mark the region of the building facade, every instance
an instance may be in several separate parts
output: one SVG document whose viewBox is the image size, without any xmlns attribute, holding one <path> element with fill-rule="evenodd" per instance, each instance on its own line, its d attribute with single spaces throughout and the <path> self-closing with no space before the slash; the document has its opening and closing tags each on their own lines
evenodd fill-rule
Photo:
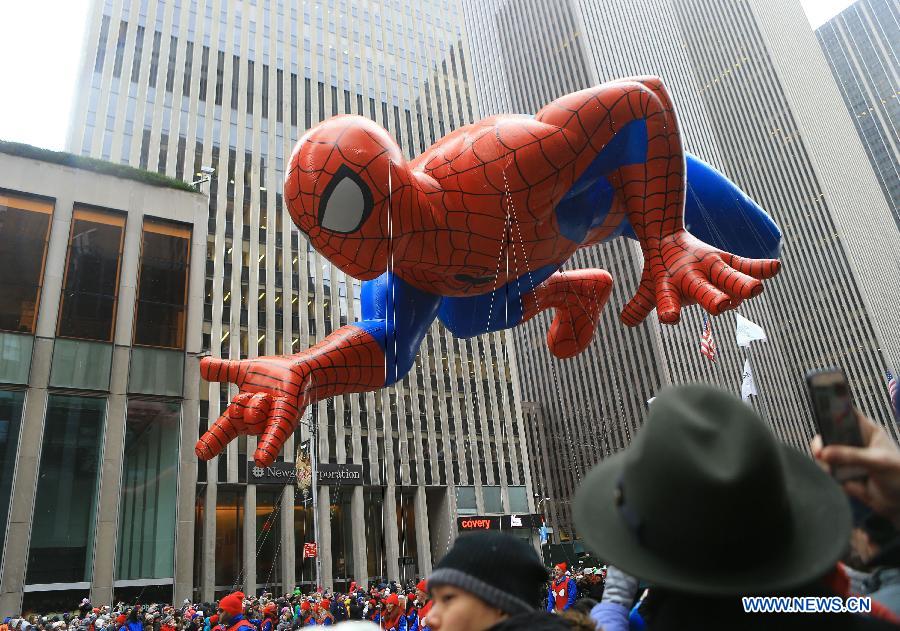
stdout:
<svg viewBox="0 0 900 631">
<path fill-rule="evenodd" d="M 896 43 L 900 38 L 900 6 L 889 0 L 859 0 L 815 30 L 816 36 L 877 178 L 900 230 L 900 108 L 900 60 L 897 55 Z"/>
<path fill-rule="evenodd" d="M 768 283 L 762 295 L 741 306 L 740 313 L 767 329 L 769 341 L 753 345 L 753 367 L 761 395 L 752 403 L 785 441 L 803 450 L 814 432 L 804 390 L 804 373 L 810 368 L 839 365 L 847 371 L 860 409 L 896 433 L 887 403 L 884 371 L 900 362 L 895 331 L 900 322 L 887 294 L 895 287 L 890 274 L 876 273 L 874 267 L 897 269 L 900 243 L 883 199 L 878 197 L 871 170 L 844 114 L 834 110 L 840 98 L 798 3 L 776 16 L 760 3 L 675 0 L 635 0 L 602 4 L 572 0 L 506 2 L 464 2 L 474 59 L 500 59 L 500 64 L 475 63 L 477 94 L 482 116 L 507 111 L 532 113 L 561 94 L 620 77 L 651 74 L 661 77 L 674 97 L 685 148 L 723 171 L 774 217 L 784 231 L 783 272 Z M 678 326 L 659 326 L 654 313 L 641 326 L 627 330 L 617 316 L 636 288 L 643 262 L 638 244 L 622 239 L 577 253 L 568 268 L 601 267 L 610 271 L 616 282 L 592 345 L 576 359 L 560 361 L 549 355 L 543 340 L 550 319 L 538 316 L 515 333 L 535 487 L 549 522 L 561 539 L 575 537 L 570 502 L 576 484 L 593 463 L 628 444 L 646 412 L 648 400 L 665 384 L 703 381 L 739 393 L 746 353 L 734 345 L 734 315 L 730 312 L 711 320 L 718 351 L 715 364 L 699 353 L 703 314 L 696 306 L 684 309 Z M 816 100 L 803 97 L 791 84 L 799 70 L 802 59 L 805 86 L 817 94 Z M 774 37 L 793 46 L 770 44 Z M 482 36 L 476 34 L 477 25 L 486 25 Z"/>
<path fill-rule="evenodd" d="M 203 345 L 215 356 L 241 358 L 302 351 L 337 328 L 358 319 L 360 285 L 316 254 L 285 213 L 281 192 L 286 158 L 305 129 L 334 114 L 349 113 L 370 117 L 388 129 L 408 156 L 416 155 L 441 136 L 473 119 L 475 107 L 467 41 L 456 2 L 333 0 L 318 2 L 191 0 L 171 1 L 99 0 L 91 11 L 78 99 L 68 144 L 74 152 L 143 167 L 186 180 L 207 166 L 217 169 L 206 189 L 210 198 L 207 231 Z M 513 351 L 505 333 L 459 341 L 435 323 L 407 379 L 375 393 L 341 396 L 312 406 L 279 459 L 293 462 L 314 429 L 318 463 L 362 465 L 362 485 L 320 485 L 317 508 L 291 485 L 260 485 L 246 475 L 256 439 L 240 437 L 220 456 L 199 468 L 195 497 L 194 596 L 208 599 L 240 585 L 247 593 L 314 585 L 317 563 L 301 554 L 318 526 L 318 561 L 323 585 L 339 587 L 374 577 L 410 578 L 427 574 L 456 534 L 458 514 L 527 513 L 534 509 Z M 237 391 L 232 386 L 202 383 L 200 389 L 200 433 L 217 418 Z"/>
<path fill-rule="evenodd" d="M 66 610 L 88 594 L 96 602 L 112 602 L 113 592 L 129 600 L 151 583 L 171 591 L 186 580 L 188 591 L 193 563 L 195 462 L 181 446 L 194 444 L 199 416 L 199 364 L 206 198 L 180 185 L 127 167 L 111 169 L 122 176 L 99 173 L 96 165 L 49 152 L 3 142 L 0 146 L 0 294 L 0 414 L 4 457 L 0 490 L 3 554 L 0 576 L 0 608 L 10 615 L 24 610 Z"/>
</svg>

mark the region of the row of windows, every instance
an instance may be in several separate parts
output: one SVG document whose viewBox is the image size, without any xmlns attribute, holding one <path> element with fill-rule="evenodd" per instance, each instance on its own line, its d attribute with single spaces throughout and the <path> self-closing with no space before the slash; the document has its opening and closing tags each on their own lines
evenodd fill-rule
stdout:
<svg viewBox="0 0 900 631">
<path fill-rule="evenodd" d="M 76 204 L 72 217 L 56 333 L 60 337 L 112 342 L 113 338 L 120 280 L 126 216 L 122 213 Z M 134 345 L 182 349 L 185 343 L 188 270 L 190 255 L 190 229 L 180 224 L 148 219 L 144 222 L 133 335 Z M 5 297 L 0 303 L 0 330 L 34 334 L 38 315 L 53 209 L 53 202 L 8 193 L 0 194 L 0 294 Z"/>
</svg>

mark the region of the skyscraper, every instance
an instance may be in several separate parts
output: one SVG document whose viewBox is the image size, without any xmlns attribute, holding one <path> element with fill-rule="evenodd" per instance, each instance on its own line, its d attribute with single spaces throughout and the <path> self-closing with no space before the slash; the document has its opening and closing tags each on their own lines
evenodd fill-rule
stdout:
<svg viewBox="0 0 900 631">
<path fill-rule="evenodd" d="M 190 181 L 207 164 L 217 170 L 211 181 L 206 259 L 204 340 L 213 355 L 236 358 L 299 352 L 343 325 L 358 319 L 360 285 L 316 254 L 285 216 L 281 191 L 286 158 L 305 129 L 334 114 L 351 113 L 369 117 L 386 127 L 410 157 L 444 134 L 473 120 L 472 82 L 461 16 L 454 2 L 327 0 L 317 2 L 190 0 L 105 0 L 93 6 L 69 147 L 79 153 L 140 166 Z M 372 394 L 340 396 L 313 406 L 279 460 L 290 463 L 315 427 L 318 462 L 362 468 L 359 485 L 320 484 L 317 544 L 323 584 L 338 587 L 371 577 L 406 578 L 425 574 L 456 533 L 455 515 L 530 511 L 533 505 L 514 366 L 504 333 L 459 341 L 435 323 L 408 377 L 397 385 Z M 311 502 L 291 486 L 262 485 L 265 474 L 247 467 L 256 439 L 241 437 L 200 470 L 196 490 L 196 524 L 193 564 L 180 566 L 201 598 L 208 599 L 238 584 L 250 593 L 265 585 L 274 591 L 315 583 L 315 560 L 303 558 L 303 544 L 314 540 Z M 225 385 L 202 383 L 200 433 L 224 410 L 236 390 Z"/>
<path fill-rule="evenodd" d="M 815 30 L 817 37 L 876 176 L 900 230 L 900 108 L 900 60 L 897 55 L 896 44 L 900 39 L 900 6 L 888 0 L 859 0 Z"/>
<path fill-rule="evenodd" d="M 865 185 L 874 178 L 845 117 L 831 109 L 839 98 L 798 4 L 782 9 L 779 19 L 757 3 L 650 0 L 596 3 L 571 0 L 507 2 L 464 2 L 475 59 L 502 59 L 495 77 L 490 63 L 475 63 L 480 113 L 495 114 L 502 107 L 529 114 L 563 93 L 620 77 L 651 74 L 660 76 L 673 95 L 686 149 L 718 167 L 760 203 L 784 229 L 783 270 L 758 298 L 741 306 L 739 312 L 766 327 L 770 339 L 753 347 L 754 366 L 761 395 L 753 404 L 783 439 L 803 450 L 813 432 L 802 380 L 808 368 L 841 364 L 849 374 L 861 410 L 891 428 L 882 377 L 883 369 L 900 361 L 895 331 L 900 322 L 888 294 L 897 285 L 883 269 L 896 270 L 900 247 L 883 200 Z M 577 253 L 569 267 L 606 267 L 618 281 L 591 347 L 574 360 L 556 361 L 540 343 L 549 320 L 535 317 L 516 336 L 535 485 L 550 521 L 564 536 L 573 534 L 569 499 L 578 480 L 594 461 L 628 444 L 657 388 L 668 383 L 706 381 L 738 393 L 745 355 L 733 343 L 734 315 L 728 314 L 712 319 L 718 351 L 716 364 L 699 354 L 702 318 L 696 306 L 685 310 L 678 326 L 659 326 L 655 316 L 633 330 L 618 323 L 618 312 L 634 291 L 643 262 L 636 244 L 621 240 Z M 797 60 L 803 60 L 805 93 L 801 95 L 791 84 L 799 70 Z M 481 23 L 487 36 L 475 35 Z"/>
</svg>

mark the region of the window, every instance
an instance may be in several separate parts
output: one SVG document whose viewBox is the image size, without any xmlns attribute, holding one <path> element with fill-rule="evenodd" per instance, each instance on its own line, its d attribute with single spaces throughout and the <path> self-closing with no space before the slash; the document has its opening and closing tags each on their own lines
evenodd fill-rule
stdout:
<svg viewBox="0 0 900 631">
<path fill-rule="evenodd" d="M 265 487 L 261 485 L 257 487 L 255 526 L 256 530 L 257 552 L 257 566 L 256 581 L 258 585 L 270 587 L 280 586 L 282 574 L 281 569 L 281 518 L 280 505 L 283 494 L 283 486 Z M 270 590 L 274 592 L 281 593 L 274 589 Z"/>
<path fill-rule="evenodd" d="M 104 429 L 106 399 L 51 394 L 48 400 L 34 510 L 26 576 L 26 584 L 65 583 L 90 581 L 99 474 L 100 436 Z"/>
<path fill-rule="evenodd" d="M 49 202 L 0 194 L 0 295 L 4 296 L 0 304 L 0 330 L 34 333 L 53 207 Z"/>
<path fill-rule="evenodd" d="M 183 349 L 185 342 L 185 328 L 189 262 L 190 258 L 190 229 L 179 225 L 147 220 L 144 225 L 142 252 L 136 309 L 134 340 L 135 345 Z"/>
<path fill-rule="evenodd" d="M 509 494 L 509 513 L 528 513 L 528 505 L 526 489 L 524 486 L 511 486 L 508 488 Z"/>
<path fill-rule="evenodd" d="M 503 513 L 501 497 L 501 490 L 499 486 L 483 486 L 483 492 L 485 512 L 489 514 Z"/>
<path fill-rule="evenodd" d="M 149 81 L 149 85 L 151 88 L 155 88 L 157 84 L 157 80 L 161 41 L 161 31 L 155 31 L 151 54 Z"/>
<path fill-rule="evenodd" d="M 477 512 L 477 507 L 475 493 L 475 488 L 471 486 L 456 486 L 456 492 L 457 514 L 461 516 L 466 515 L 475 515 Z"/>
<path fill-rule="evenodd" d="M 126 580 L 174 577 L 175 526 L 177 499 L 177 484 L 180 405 L 176 402 L 129 399 L 127 407 L 125 447 L 124 451 L 120 511 L 116 579 Z"/>
<path fill-rule="evenodd" d="M 11 499 L 11 489 L 16 460 L 19 432 L 25 393 L 21 391 L 8 391 L 0 390 L 0 541 L 5 540 L 5 531 Z"/>
<path fill-rule="evenodd" d="M 216 497 L 215 586 L 232 591 L 232 586 L 237 576 L 243 572 L 243 537 L 245 488 L 220 486 L 217 491 Z M 219 458 L 219 463 L 224 463 L 226 458 Z"/>
<path fill-rule="evenodd" d="M 170 37 L 170 43 L 166 81 L 166 91 L 171 93 L 173 91 L 175 72 L 178 40 L 174 35 Z"/>
<path fill-rule="evenodd" d="M 117 297 L 119 271 L 124 231 L 125 217 L 117 214 L 76 207 L 73 215 L 57 336 L 104 341 L 112 341 Z"/>
</svg>

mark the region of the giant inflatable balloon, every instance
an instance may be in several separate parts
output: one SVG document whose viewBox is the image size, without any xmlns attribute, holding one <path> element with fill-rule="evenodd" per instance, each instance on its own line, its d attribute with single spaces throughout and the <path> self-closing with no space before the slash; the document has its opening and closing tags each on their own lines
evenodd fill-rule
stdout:
<svg viewBox="0 0 900 631">
<path fill-rule="evenodd" d="M 550 353 L 565 359 L 583 351 L 590 341 L 614 279 L 601 269 L 559 270 L 578 249 L 619 237 L 638 240 L 644 256 L 643 272 L 635 294 L 620 314 L 625 326 L 639 325 L 655 307 L 661 323 L 678 323 L 682 306 L 696 303 L 715 316 L 758 294 L 779 269 L 780 232 L 768 215 L 718 171 L 684 152 L 672 103 L 659 78 L 641 77 L 615 81 L 561 97 L 531 116 L 507 115 L 492 117 L 449 133 L 412 161 L 407 161 L 396 142 L 376 123 L 354 115 L 335 116 L 311 129 L 297 142 L 284 183 L 285 199 L 292 218 L 318 252 L 351 277 L 363 280 L 361 320 L 338 329 L 314 346 L 296 355 L 237 360 L 203 358 L 200 373 L 209 381 L 235 383 L 241 391 L 195 447 L 201 460 L 214 457 L 239 434 L 260 435 L 254 459 L 262 467 L 274 461 L 307 405 L 335 395 L 376 390 L 402 379 L 411 367 L 420 344 L 436 317 L 456 336 L 467 337 L 517 326 L 547 308 L 555 313 L 547 338 Z"/>
</svg>

